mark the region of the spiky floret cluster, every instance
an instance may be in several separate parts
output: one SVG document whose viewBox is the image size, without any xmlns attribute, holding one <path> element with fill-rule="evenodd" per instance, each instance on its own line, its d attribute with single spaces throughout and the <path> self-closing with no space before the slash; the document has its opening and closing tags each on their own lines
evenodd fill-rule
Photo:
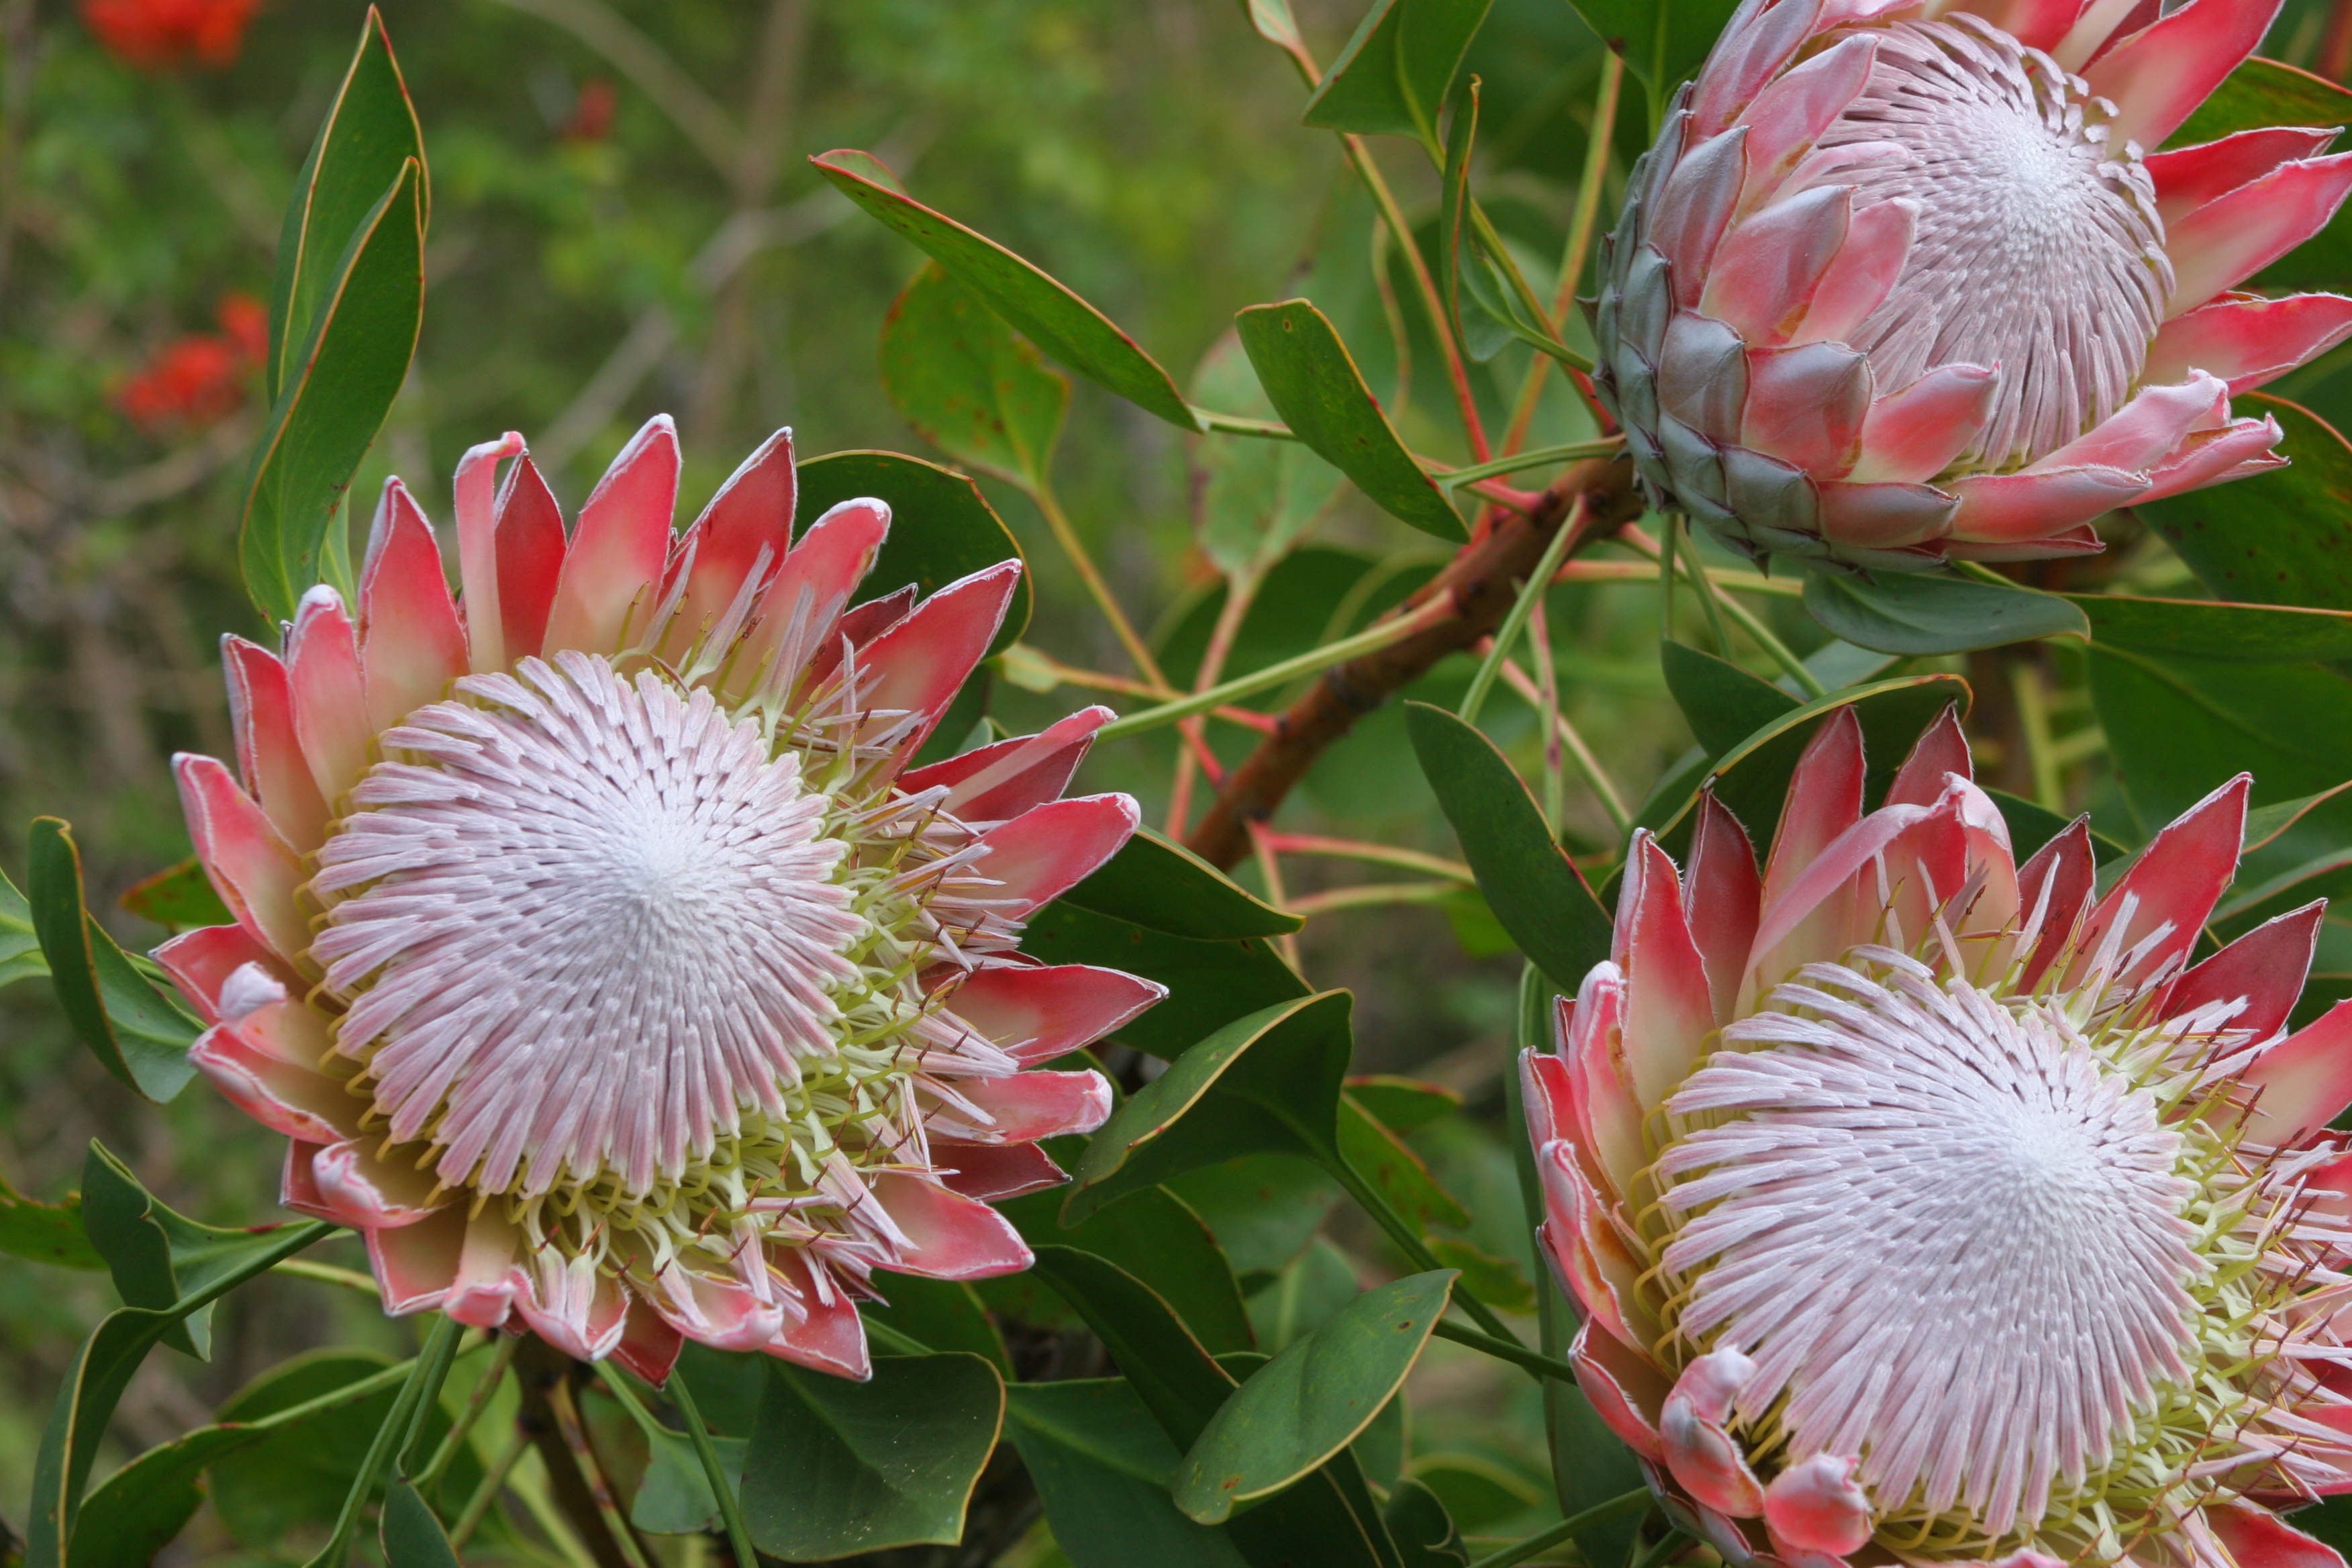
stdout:
<svg viewBox="0 0 2352 1568">
<path fill-rule="evenodd" d="M 2352 157 L 2324 155 L 2335 131 L 2264 126 L 2196 146 L 2157 151 L 2262 39 L 2280 0 L 2203 0 L 2166 7 L 2084 0 L 1743 0 L 1695 81 L 1679 93 L 1630 179 L 1620 222 L 1598 250 L 1594 384 L 1622 425 L 1646 493 L 1750 556 L 1789 555 L 1853 570 L 1924 570 L 1950 558 L 2024 559 L 2095 552 L 2100 514 L 2278 466 L 2276 421 L 2232 416 L 2231 399 L 2306 363 L 2352 332 L 2352 300 L 2325 293 L 2266 299 L 2239 286 L 2326 224 L 2352 184 Z"/>
<path fill-rule="evenodd" d="M 388 1309 L 530 1327 L 578 1356 L 618 1353 L 658 1379 L 686 1336 L 859 1375 L 866 1356 L 856 1305 L 878 1269 L 965 1279 L 1026 1266 L 1027 1248 L 986 1203 L 1062 1179 L 1035 1141 L 1098 1124 L 1109 1098 L 1097 1073 L 1024 1071 L 1095 1039 L 1157 998 L 1158 987 L 1107 969 L 1035 967 L 1017 953 L 1022 920 L 1113 853 L 1136 821 L 1124 795 L 1058 800 L 1105 710 L 910 773 L 906 766 L 995 633 L 1018 574 L 1009 562 L 915 602 L 910 589 L 847 607 L 889 524 L 881 502 L 845 502 L 792 538 L 793 458 L 782 435 L 753 456 L 683 539 L 672 540 L 676 438 L 659 419 L 620 456 L 569 537 L 527 458 L 492 504 L 490 465 L 521 452 L 519 437 L 472 451 L 457 479 L 463 599 L 452 603 L 428 525 L 394 480 L 375 520 L 355 626 L 330 588 L 306 595 L 282 656 L 229 641 L 241 778 L 207 758 L 178 763 L 198 852 L 239 922 L 176 939 L 157 954 L 214 1025 L 192 1053 L 202 1070 L 249 1112 L 290 1137 L 285 1201 L 365 1231 Z"/>
<path fill-rule="evenodd" d="M 1966 749 L 1948 714 L 1906 765 L 1879 811 L 1863 813 L 1859 729 L 1833 720 L 1808 750 L 1763 876 L 1737 822 L 1707 798 L 1685 877 L 1645 838 L 1627 878 L 1615 953 L 1561 1010 L 1561 1053 L 1526 1058 L 1528 1106 L 1551 1204 L 1543 1239 L 1591 1317 L 1573 1351 L 1596 1408 L 1641 1453 L 1671 1511 L 1739 1563 L 1767 1552 L 1804 1568 L 1875 1560 L 2239 1565 L 2328 1559 L 2275 1512 L 2352 1484 L 2352 1353 L 2337 1315 L 2352 1282 L 2352 1163 L 2324 1124 L 2352 1095 L 2352 1011 L 2338 1008 L 2298 1035 L 2284 1029 L 2311 954 L 2319 905 L 2279 918 L 2192 969 L 2186 956 L 2233 868 L 2245 805 L 2241 777 L 2165 831 L 2105 899 L 2097 899 L 2082 824 L 2017 868 L 1999 814 L 1968 779 Z"/>
</svg>

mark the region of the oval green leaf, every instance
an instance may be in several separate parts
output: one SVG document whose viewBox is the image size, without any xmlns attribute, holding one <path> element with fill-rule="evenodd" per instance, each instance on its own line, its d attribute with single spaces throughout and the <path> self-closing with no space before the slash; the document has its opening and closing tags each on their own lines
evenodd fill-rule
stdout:
<svg viewBox="0 0 2352 1568">
<path fill-rule="evenodd" d="M 184 1089 L 195 1071 L 185 1055 L 203 1026 L 142 975 L 84 907 L 80 858 L 68 824 L 53 817 L 40 817 L 31 826 L 28 854 L 28 913 L 62 1011 L 82 1042 L 111 1074 L 151 1102 L 166 1103 Z"/>
<path fill-rule="evenodd" d="M 1031 1245 L 1063 1245 L 1081 1248 L 1118 1265 L 1158 1293 L 1213 1355 L 1257 1348 L 1234 1270 L 1203 1219 L 1163 1185 L 1143 1187 L 1066 1226 L 1061 1225 L 1062 1194 L 1050 1190 L 1005 1202 L 1000 1209 Z"/>
<path fill-rule="evenodd" d="M 1439 1270 L 1410 1277 L 1362 1294 L 1309 1335 L 1280 1352 L 1226 1401 L 1186 1455 L 1171 1491 L 1179 1510 L 1202 1523 L 1221 1523 L 1238 1508 L 1285 1488 L 1336 1455 L 1372 1421 L 1404 1381 L 1449 1302 L 1455 1271 Z"/>
<path fill-rule="evenodd" d="M 1753 732 L 1801 706 L 1801 700 L 1719 657 L 1678 642 L 1660 643 L 1661 664 L 1666 686 L 1707 756 L 1721 755 Z"/>
<path fill-rule="evenodd" d="M 2268 663 L 2352 660 L 2352 612 L 2210 601 L 2086 595 L 2069 595 L 2089 618 L 2095 642 L 2140 652 L 2231 662 Z"/>
<path fill-rule="evenodd" d="M 1437 116 L 1470 45 L 1491 7 L 1493 0 L 1378 0 L 1317 88 L 1302 117 L 1306 125 L 1359 133 L 1392 133 L 1433 142 Z"/>
<path fill-rule="evenodd" d="M 1808 575 L 1802 602 L 1817 621 L 1835 636 L 1862 647 L 1901 656 L 1925 656 L 1966 651 L 2053 637 L 2089 637 L 2091 629 L 2083 611 L 2061 595 L 1941 574 L 1890 574 L 1871 581 L 1826 572 Z"/>
<path fill-rule="evenodd" d="M 1328 319 L 1307 300 L 1250 307 L 1235 316 L 1236 331 L 1269 400 L 1301 442 L 1343 473 L 1384 511 L 1449 542 L 1465 542 L 1468 534 L 1450 501 L 1406 449 Z"/>
<path fill-rule="evenodd" d="M 797 465 L 796 529 L 803 530 L 830 508 L 847 500 L 872 497 L 890 505 L 891 523 L 887 538 L 858 591 L 856 602 L 865 602 L 911 584 L 923 597 L 967 575 L 1008 560 L 1026 560 L 1017 542 L 970 478 L 940 466 L 898 453 L 850 449 L 805 460 Z M 1015 642 L 1028 623 L 1034 596 L 1028 574 L 1024 569 L 990 651 L 993 654 Z"/>
<path fill-rule="evenodd" d="M 880 367 L 885 391 L 902 416 L 925 437 L 960 462 L 1034 491 L 1043 484 L 1066 409 L 1070 390 L 1067 377 L 1045 365 L 1034 348 L 1014 335 L 978 292 L 951 277 L 936 260 L 921 268 L 891 306 L 881 331 Z"/>
<path fill-rule="evenodd" d="M 982 296 L 999 315 L 1064 365 L 1171 423 L 1196 432 L 1200 425 L 1165 370 L 1097 310 L 1045 271 L 1005 247 L 906 195 L 868 154 L 837 149 L 810 159 L 816 170 L 867 213 L 924 250 L 950 272 Z"/>
<path fill-rule="evenodd" d="M 1223 1531 L 1188 1521 L 1171 1505 L 1166 1488 L 1181 1457 L 1126 1380 L 1113 1378 L 1019 1384 L 1009 1387 L 1006 1433 L 1037 1486 L 1057 1543 L 1075 1568 L 1244 1568 L 1244 1562 Z"/>
<path fill-rule="evenodd" d="M 1062 897 L 1071 904 L 1155 931 L 1201 941 L 1278 936 L 1301 929 L 1306 921 L 1264 902 L 1181 846 L 1150 828 L 1139 828 L 1118 852 Z"/>
</svg>

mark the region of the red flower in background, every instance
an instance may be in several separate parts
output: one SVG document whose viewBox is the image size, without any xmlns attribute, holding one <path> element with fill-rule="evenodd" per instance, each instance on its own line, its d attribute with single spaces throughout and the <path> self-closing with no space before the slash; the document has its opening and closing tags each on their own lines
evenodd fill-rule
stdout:
<svg viewBox="0 0 2352 1568">
<path fill-rule="evenodd" d="M 609 135 L 617 105 L 617 89 L 610 79 L 596 76 L 583 82 L 579 91 L 573 114 L 562 132 L 562 140 L 572 142 L 593 142 L 603 141 Z"/>
<path fill-rule="evenodd" d="M 244 403 L 249 373 L 260 363 L 268 349 L 267 309 L 249 295 L 231 292 L 215 307 L 220 333 L 188 333 L 163 346 L 142 371 L 122 386 L 117 395 L 118 406 L 138 425 L 152 432 L 173 426 L 203 426 L 227 416 Z"/>
<path fill-rule="evenodd" d="M 233 63 L 259 0 L 79 0 L 84 23 L 114 55 L 139 69 L 152 71 L 172 69 L 195 62 L 216 68 Z"/>
</svg>

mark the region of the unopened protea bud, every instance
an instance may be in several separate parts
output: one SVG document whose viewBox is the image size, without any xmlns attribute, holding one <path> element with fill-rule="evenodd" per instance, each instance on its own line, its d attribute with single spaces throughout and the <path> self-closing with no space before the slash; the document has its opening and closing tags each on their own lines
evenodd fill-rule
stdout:
<svg viewBox="0 0 2352 1568">
<path fill-rule="evenodd" d="M 1098 1125 L 1110 1090 L 1094 1071 L 1031 1071 L 1118 1026 L 1162 991 L 1114 970 L 1033 964 L 1016 952 L 1024 919 L 1115 852 L 1138 818 L 1126 795 L 1058 799 L 1107 709 L 911 772 L 906 768 L 998 630 L 1020 569 L 1009 561 L 915 600 L 911 587 L 852 605 L 891 521 L 881 501 L 845 501 L 792 536 L 795 469 L 783 433 L 755 453 L 682 539 L 671 531 L 679 448 L 665 416 L 622 452 L 567 535 L 554 500 L 525 458 L 493 505 L 492 463 L 521 453 L 520 437 L 468 452 L 456 478 L 462 598 L 453 604 L 430 526 L 396 479 L 376 514 L 353 617 L 331 588 L 310 591 L 278 655 L 231 637 L 226 645 L 238 765 L 184 755 L 176 768 L 198 854 L 237 922 L 179 936 L 156 954 L 212 1026 L 191 1051 L 197 1067 L 244 1110 L 287 1137 L 286 1205 L 363 1232 L 386 1309 L 531 1330 L 576 1357 L 614 1354 L 659 1382 L 686 1338 L 863 1376 L 868 1355 L 857 1308 L 877 1269 L 961 1279 L 1025 1268 L 1028 1249 L 989 1204 L 1062 1179 L 1037 1140 Z"/>
<path fill-rule="evenodd" d="M 1603 244 L 1593 321 L 1601 356 L 1594 380 L 1620 420 L 1653 503 L 1686 511 L 1736 549 L 1887 570 L 1930 568 L 1945 558 L 2023 560 L 2097 550 L 2089 523 L 2103 512 L 2278 466 L 2274 421 L 2231 417 L 2228 397 L 2280 375 L 2352 333 L 2352 300 L 2327 294 L 2271 300 L 2231 290 L 2326 223 L 2352 184 L 2352 155 L 2323 156 L 2333 131 L 2273 127 L 2161 153 L 2155 150 L 2258 44 L 2279 0 L 2196 0 L 2169 14 L 2116 0 L 1746 0 L 1634 172 L 1619 227 Z"/>
</svg>

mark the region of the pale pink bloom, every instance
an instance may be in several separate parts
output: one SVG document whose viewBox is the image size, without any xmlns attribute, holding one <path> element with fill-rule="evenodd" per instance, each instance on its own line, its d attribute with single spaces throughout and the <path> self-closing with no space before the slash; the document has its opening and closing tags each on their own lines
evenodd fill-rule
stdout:
<svg viewBox="0 0 2352 1568">
<path fill-rule="evenodd" d="M 2352 154 L 2324 155 L 2334 130 L 2273 127 L 2182 150 L 2154 152 L 2259 43 L 2281 0 L 2194 0 L 2161 16 L 2151 0 L 1746 0 L 1633 174 L 1620 226 L 1601 247 L 1595 383 L 1621 422 L 1652 502 L 1688 512 L 1737 549 L 1888 571 L 1929 568 L 1945 559 L 2025 560 L 2097 550 L 2089 523 L 2105 511 L 2280 466 L 2275 421 L 2231 417 L 2229 397 L 2283 375 L 2352 333 L 2352 300 L 2328 294 L 2268 300 L 2235 288 L 2326 225 L 2352 184 Z"/>
<path fill-rule="evenodd" d="M 857 1302 L 887 1289 L 877 1270 L 963 1280 L 1025 1268 L 1030 1251 L 990 1204 L 1064 1179 L 1037 1141 L 1098 1126 L 1111 1101 L 1098 1073 L 1032 1070 L 1097 1038 L 1160 997 L 1160 986 L 1104 968 L 1037 966 L 1016 951 L 1024 917 L 1095 869 L 1131 835 L 1138 809 L 1124 795 L 1059 799 L 1108 710 L 905 772 L 998 630 L 1021 568 L 1009 561 L 916 599 L 910 587 L 851 606 L 891 521 L 881 500 L 845 501 L 792 537 L 795 477 L 788 432 L 756 451 L 682 536 L 673 532 L 679 447 L 666 416 L 628 444 L 566 531 L 555 500 L 526 457 L 493 497 L 495 463 L 524 453 L 520 436 L 469 450 L 455 479 L 462 597 L 452 600 L 431 526 L 396 479 L 376 510 L 353 614 L 331 587 L 307 593 L 280 654 L 226 639 L 237 765 L 184 754 L 174 764 L 198 854 L 237 923 L 183 934 L 155 954 L 211 1026 L 191 1052 L 202 1072 L 248 1114 L 288 1137 L 284 1203 L 363 1232 L 387 1310 L 532 1331 L 579 1358 L 615 1355 L 657 1382 L 687 1338 L 860 1377 L 869 1369 Z"/>
<path fill-rule="evenodd" d="M 1584 1393 L 1643 1463 L 1671 1517 L 1738 1564 L 1818 1568 L 1891 1563 L 2130 1563 L 2144 1568 L 2341 1568 L 2336 1552 L 2279 1521 L 2280 1511 L 2352 1487 L 2352 1352 L 2341 1310 L 2352 1284 L 2352 1160 L 2326 1123 L 2352 1100 L 2352 1002 L 2289 1032 L 2324 906 L 2286 913 L 2197 963 L 2191 951 L 2237 863 L 2249 781 L 2241 774 L 2163 831 L 2101 897 L 2086 825 L 2078 821 L 2019 868 L 2000 813 L 1971 781 L 1966 743 L 1949 714 L 1918 743 L 1877 810 L 1864 813 L 1861 730 L 1843 709 L 1809 745 L 1761 874 L 1741 825 L 1706 796 L 1685 869 L 1639 834 L 1623 880 L 1612 953 L 1559 1008 L 1558 1051 L 1522 1057 L 1527 1110 L 1548 1203 L 1543 1247 L 1587 1316 L 1571 1349 Z"/>
</svg>

